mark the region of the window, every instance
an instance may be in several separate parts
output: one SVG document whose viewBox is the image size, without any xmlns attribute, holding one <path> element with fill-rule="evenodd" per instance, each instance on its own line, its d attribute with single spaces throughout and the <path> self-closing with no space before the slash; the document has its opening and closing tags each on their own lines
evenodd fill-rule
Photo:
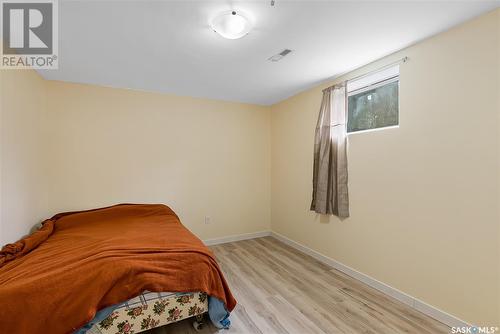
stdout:
<svg viewBox="0 0 500 334">
<path fill-rule="evenodd" d="M 347 129 L 348 133 L 380 128 L 395 126 L 399 125 L 399 66 L 395 66 L 387 69 L 382 70 L 356 80 L 347 82 L 348 104 L 348 114 Z"/>
</svg>

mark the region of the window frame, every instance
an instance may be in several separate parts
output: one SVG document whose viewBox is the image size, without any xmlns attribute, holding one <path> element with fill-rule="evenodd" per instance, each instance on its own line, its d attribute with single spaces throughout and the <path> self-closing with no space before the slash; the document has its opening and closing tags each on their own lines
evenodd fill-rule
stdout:
<svg viewBox="0 0 500 334">
<path fill-rule="evenodd" d="M 400 82 L 399 65 L 398 68 L 397 73 L 385 78 L 377 80 L 366 85 L 358 88 L 351 91 L 347 91 L 346 98 L 346 129 L 347 135 L 377 131 L 389 129 L 399 128 L 400 122 L 400 86 Z M 394 125 L 389 125 L 387 126 L 348 132 L 347 127 L 349 120 L 349 102 L 349 97 L 355 95 L 363 93 L 369 90 L 375 89 L 394 82 L 398 82 L 398 123 Z M 375 74 L 379 72 L 378 70 Z"/>
</svg>

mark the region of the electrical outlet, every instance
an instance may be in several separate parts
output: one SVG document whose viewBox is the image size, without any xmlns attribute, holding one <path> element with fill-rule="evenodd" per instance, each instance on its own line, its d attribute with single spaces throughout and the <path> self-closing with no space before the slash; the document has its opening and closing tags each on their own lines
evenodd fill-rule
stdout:
<svg viewBox="0 0 500 334">
<path fill-rule="evenodd" d="M 210 224 L 211 222 L 211 218 L 209 216 L 205 216 L 204 223 L 206 224 Z"/>
</svg>

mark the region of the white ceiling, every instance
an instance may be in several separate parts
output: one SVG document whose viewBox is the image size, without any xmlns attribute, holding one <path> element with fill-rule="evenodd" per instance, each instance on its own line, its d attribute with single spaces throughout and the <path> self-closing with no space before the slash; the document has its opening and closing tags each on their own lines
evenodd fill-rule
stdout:
<svg viewBox="0 0 500 334">
<path fill-rule="evenodd" d="M 39 71 L 45 78 L 49 79 L 170 93 L 178 95 L 202 97 L 267 105 L 277 102 L 335 76 L 391 53 L 499 6 L 500 1 L 293 1 L 277 0 L 273 8 L 268 0 L 256 1 L 63 1 L 59 1 L 59 70 Z M 228 9 L 243 10 L 254 17 L 255 28 L 246 36 L 237 40 L 226 40 L 210 29 L 208 23 L 213 15 Z M 286 48 L 293 49 L 292 53 L 278 62 L 271 62 L 266 59 Z"/>
</svg>

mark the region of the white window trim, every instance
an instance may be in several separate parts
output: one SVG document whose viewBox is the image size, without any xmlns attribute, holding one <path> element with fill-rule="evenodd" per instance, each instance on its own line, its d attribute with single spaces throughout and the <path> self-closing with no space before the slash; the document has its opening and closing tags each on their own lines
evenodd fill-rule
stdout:
<svg viewBox="0 0 500 334">
<path fill-rule="evenodd" d="M 347 132 L 347 134 L 348 136 L 353 135 L 366 133 L 370 132 L 374 132 L 382 130 L 397 129 L 399 128 L 399 123 L 398 125 L 394 125 L 382 127 L 370 129 L 355 131 L 351 132 Z"/>
<path fill-rule="evenodd" d="M 393 82 L 398 82 L 399 87 L 399 65 L 389 67 L 352 81 L 347 81 L 346 107 L 346 126 L 348 123 L 348 105 L 347 101 L 350 96 L 359 94 L 369 90 L 377 88 Z M 399 128 L 400 120 L 398 116 L 398 124 L 382 127 L 356 131 L 347 131 L 347 135 L 364 133 L 383 130 Z M 399 97 L 398 99 L 398 115 L 399 113 Z"/>
<path fill-rule="evenodd" d="M 355 90 L 348 92 L 347 97 L 365 92 L 369 90 L 375 89 L 379 87 L 381 87 L 393 82 L 399 82 L 399 75 L 397 76 L 392 77 L 375 82 L 366 86 L 361 87 Z"/>
<path fill-rule="evenodd" d="M 389 79 L 389 78 L 398 77 L 400 73 L 399 65 L 395 65 L 387 68 L 382 69 L 352 80 L 347 80 L 347 93 L 353 92 L 362 88 L 373 84 L 379 82 Z"/>
</svg>

